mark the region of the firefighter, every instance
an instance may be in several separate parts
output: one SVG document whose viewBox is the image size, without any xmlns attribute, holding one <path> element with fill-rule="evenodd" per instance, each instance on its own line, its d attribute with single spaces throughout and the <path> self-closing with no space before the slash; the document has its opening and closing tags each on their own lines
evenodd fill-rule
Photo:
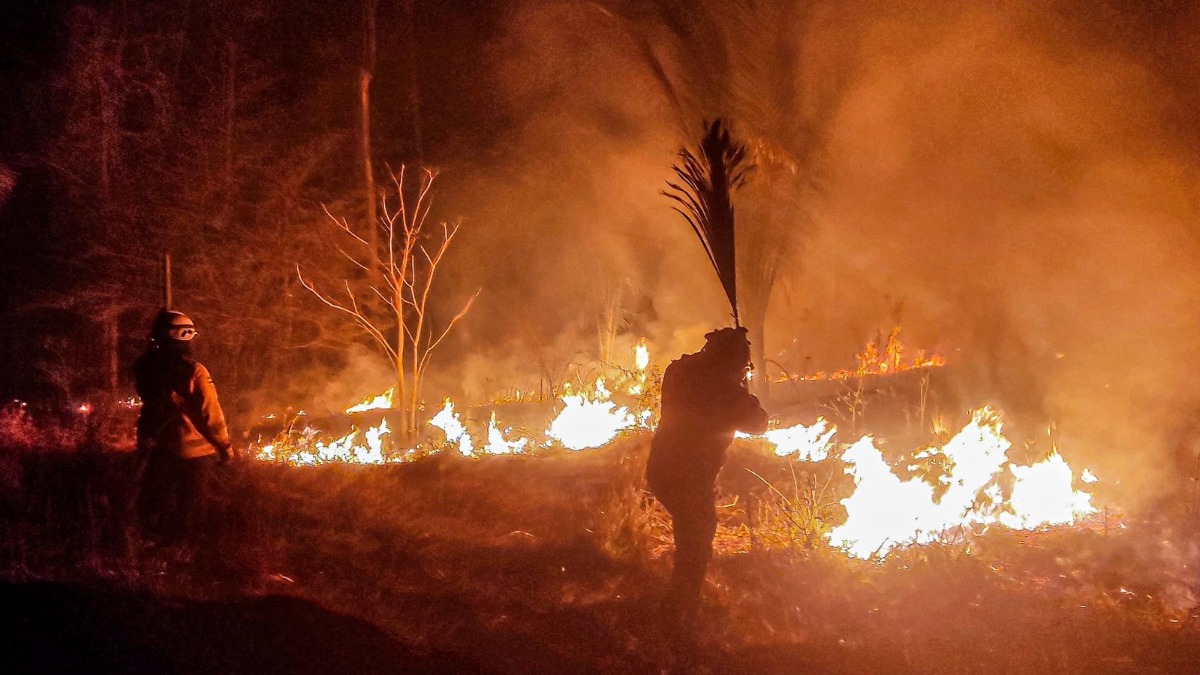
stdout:
<svg viewBox="0 0 1200 675">
<path fill-rule="evenodd" d="M 767 416 L 757 400 L 747 389 L 747 376 L 750 366 L 750 349 L 745 328 L 723 328 L 706 334 L 706 344 L 700 352 L 682 356 L 666 369 L 662 385 L 660 422 L 652 443 L 647 469 L 648 488 L 672 516 L 675 546 L 674 565 L 667 603 L 668 617 L 677 639 L 685 643 L 693 639 L 693 626 L 716 530 L 715 481 L 723 463 L 725 452 L 737 431 L 756 434 L 766 431 Z"/>
<path fill-rule="evenodd" d="M 229 434 L 213 381 L 207 369 L 191 357 L 191 341 L 197 334 L 194 323 L 181 312 L 162 310 L 152 324 L 150 346 L 134 365 L 137 391 L 142 401 L 137 427 L 137 447 L 143 470 L 136 508 L 139 526 L 148 543 L 153 546 L 191 548 L 199 534 L 207 530 L 208 496 L 214 465 L 227 463 L 233 456 Z"/>
</svg>

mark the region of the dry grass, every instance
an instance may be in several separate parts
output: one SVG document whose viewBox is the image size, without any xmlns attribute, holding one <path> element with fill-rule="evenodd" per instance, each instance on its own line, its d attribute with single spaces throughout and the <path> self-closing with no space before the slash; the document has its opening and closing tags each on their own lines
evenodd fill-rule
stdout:
<svg viewBox="0 0 1200 675">
<path fill-rule="evenodd" d="M 9 580 L 52 579 L 114 584 L 165 596 L 215 599 L 267 593 L 293 594 L 371 621 L 419 652 L 451 651 L 491 672 L 653 672 L 670 660 L 656 612 L 669 569 L 669 530 L 663 513 L 640 489 L 649 435 L 632 435 L 599 450 L 473 460 L 449 454 L 383 467 L 246 465 L 225 474 L 220 499 L 225 526 L 210 555 L 183 566 L 143 553 L 127 528 L 131 467 L 128 456 L 87 450 L 8 452 L 0 487 L 0 563 Z M 721 482 L 721 529 L 702 616 L 704 660 L 717 672 L 978 673 L 1015 672 L 1193 673 L 1200 649 L 1190 611 L 1196 603 L 1197 538 L 1181 516 L 1126 521 L 1124 530 L 1071 530 L 1022 535 L 994 531 L 963 545 L 909 549 L 879 563 L 849 560 L 821 543 L 820 534 L 836 519 L 845 479 L 825 465 L 794 465 L 746 442 L 733 448 Z"/>
</svg>

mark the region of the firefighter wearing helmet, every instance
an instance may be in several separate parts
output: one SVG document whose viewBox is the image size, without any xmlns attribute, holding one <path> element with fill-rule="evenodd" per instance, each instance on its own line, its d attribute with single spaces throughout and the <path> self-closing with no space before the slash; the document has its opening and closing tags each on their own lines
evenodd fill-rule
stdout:
<svg viewBox="0 0 1200 675">
<path fill-rule="evenodd" d="M 134 364 L 137 391 L 142 403 L 137 425 L 137 446 L 143 469 L 137 507 L 139 526 L 149 544 L 161 546 L 180 546 L 193 544 L 196 536 L 206 529 L 207 493 L 214 464 L 227 462 L 233 455 L 228 430 L 211 375 L 205 367 L 191 357 L 191 342 L 197 333 L 194 323 L 181 312 L 162 310 L 152 324 L 149 348 Z"/>
<path fill-rule="evenodd" d="M 694 637 L 693 625 L 716 531 L 715 481 L 736 431 L 759 435 L 767 429 L 767 416 L 756 397 L 747 391 L 746 378 L 750 365 L 750 349 L 744 328 L 723 328 L 707 334 L 705 347 L 698 353 L 684 355 L 666 368 L 662 385 L 660 422 L 653 438 L 647 469 L 647 486 L 672 516 L 675 547 L 674 565 L 667 605 L 668 618 L 682 647 Z"/>
</svg>

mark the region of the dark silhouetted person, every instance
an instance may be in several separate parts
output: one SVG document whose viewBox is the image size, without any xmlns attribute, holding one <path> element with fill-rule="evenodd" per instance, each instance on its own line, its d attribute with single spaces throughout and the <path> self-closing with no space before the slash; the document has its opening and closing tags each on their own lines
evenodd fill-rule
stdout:
<svg viewBox="0 0 1200 675">
<path fill-rule="evenodd" d="M 195 545 L 197 536 L 209 528 L 209 487 L 215 463 L 226 463 L 232 456 L 229 434 L 213 381 L 207 369 L 191 357 L 191 340 L 198 334 L 192 321 L 182 313 L 164 310 L 159 313 L 152 326 L 150 347 L 134 364 L 137 391 L 142 403 L 137 425 L 137 448 L 144 466 L 136 508 L 139 525 L 144 537 L 153 545 L 187 548 Z"/>
<path fill-rule="evenodd" d="M 744 328 L 724 328 L 709 333 L 702 351 L 682 356 L 666 369 L 662 386 L 660 423 L 655 434 L 647 468 L 647 482 L 652 493 L 672 516 L 675 546 L 674 568 L 666 608 L 677 649 L 690 647 L 694 638 L 694 622 L 716 531 L 715 481 L 736 431 L 758 434 L 766 430 L 767 416 L 757 400 L 746 388 L 746 377 L 750 364 L 750 349 Z"/>
</svg>

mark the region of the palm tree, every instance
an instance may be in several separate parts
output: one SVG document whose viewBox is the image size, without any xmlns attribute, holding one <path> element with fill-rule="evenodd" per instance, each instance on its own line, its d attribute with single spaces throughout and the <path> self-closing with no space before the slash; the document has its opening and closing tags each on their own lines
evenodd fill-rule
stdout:
<svg viewBox="0 0 1200 675">
<path fill-rule="evenodd" d="M 806 81 L 802 60 L 803 37 L 813 19 L 816 3 L 767 0 L 595 0 L 594 6 L 623 25 L 639 58 L 660 86 L 683 133 L 690 136 L 703 120 L 725 117 L 746 145 L 746 157 L 757 169 L 739 198 L 740 218 L 736 238 L 740 317 L 749 330 L 755 364 L 766 367 L 766 316 L 784 266 L 799 264 L 798 255 L 805 234 L 810 230 L 807 207 L 819 192 L 824 171 L 821 138 L 835 110 L 836 97 L 848 73 L 822 73 L 821 82 Z M 769 377 L 755 380 L 760 395 L 767 396 Z"/>
</svg>

